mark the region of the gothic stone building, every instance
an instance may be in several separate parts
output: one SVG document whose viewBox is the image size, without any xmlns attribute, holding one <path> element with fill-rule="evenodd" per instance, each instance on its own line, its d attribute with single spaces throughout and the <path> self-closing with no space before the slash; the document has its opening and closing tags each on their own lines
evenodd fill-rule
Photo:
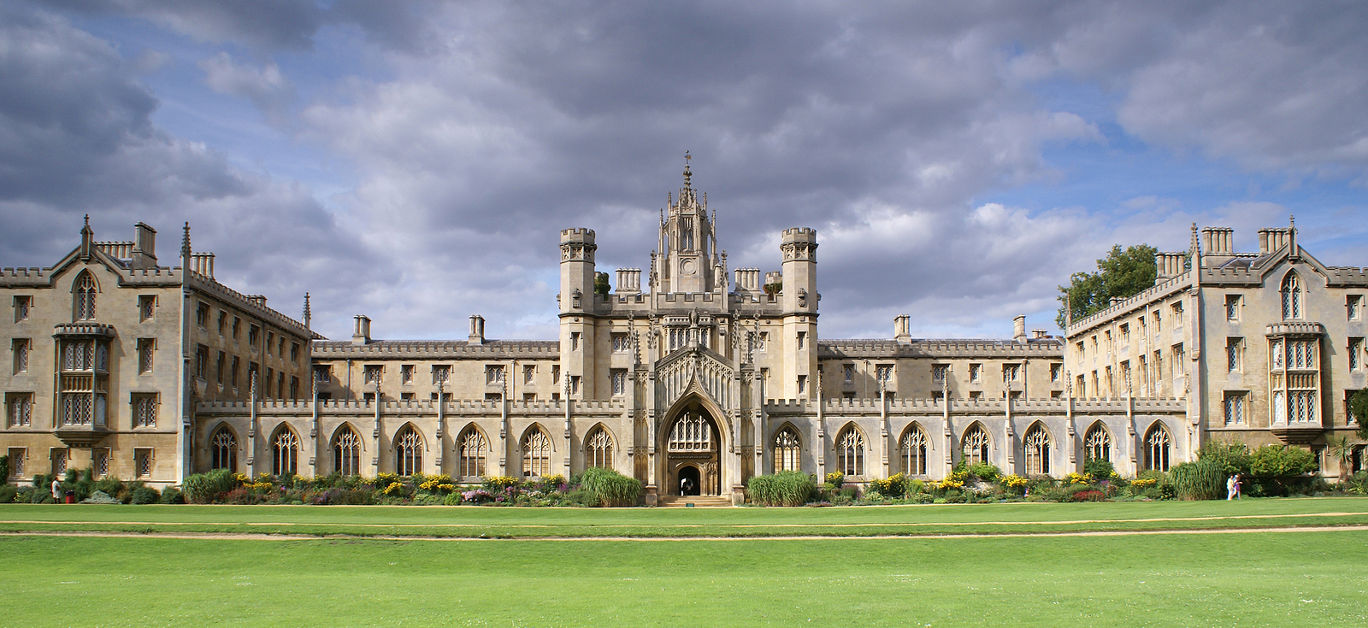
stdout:
<svg viewBox="0 0 1368 628">
<path fill-rule="evenodd" d="M 1325 267 L 1296 246 L 1294 229 L 1268 230 L 1258 256 L 1229 251 L 1229 230 L 1209 229 L 1207 246 L 1193 245 L 1194 270 L 1183 269 L 1181 254 L 1160 255 L 1161 277 L 1154 288 L 1068 327 L 1067 340 L 1027 330 L 1023 316 L 1016 318 L 1012 338 L 931 340 L 910 337 L 908 316 L 898 316 L 890 339 L 825 340 L 818 335 L 817 233 L 796 227 L 779 234 L 780 270 L 731 269 L 717 244 L 716 215 L 694 188 L 687 165 L 682 188 L 668 200 L 643 282 L 642 269 L 617 269 L 615 291 L 596 291 L 595 232 L 584 228 L 562 230 L 557 340 L 490 340 L 476 314 L 466 340 L 386 340 L 373 338 L 370 319 L 358 315 L 352 339 L 326 340 L 310 332 L 307 299 L 301 323 L 213 280 L 213 254 L 191 252 L 187 225 L 178 266 L 157 265 L 151 228 L 139 223 L 134 242 L 94 242 L 87 225 L 78 247 L 52 267 L 0 270 L 0 295 L 14 310 L 3 322 L 13 364 L 0 375 L 7 417 L 0 444 L 10 457 L 12 482 L 74 466 L 166 486 L 215 467 L 246 473 L 446 473 L 465 483 L 493 475 L 542 476 L 604 466 L 637 477 L 648 487 L 646 503 L 682 490 L 741 500 L 747 478 L 788 468 L 821 475 L 838 470 L 857 483 L 901 472 L 929 479 L 943 478 L 959 461 L 988 461 L 1011 473 L 1063 475 L 1092 457 L 1106 457 L 1125 475 L 1188 460 L 1207 438 L 1317 446 L 1351 423 L 1337 399 L 1363 385 L 1362 298 L 1368 291 L 1364 270 Z"/>
</svg>

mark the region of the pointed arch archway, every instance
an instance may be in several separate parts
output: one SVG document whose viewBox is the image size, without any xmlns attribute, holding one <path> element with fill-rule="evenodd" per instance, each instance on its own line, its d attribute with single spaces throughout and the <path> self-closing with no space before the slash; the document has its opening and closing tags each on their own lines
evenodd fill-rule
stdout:
<svg viewBox="0 0 1368 628">
<path fill-rule="evenodd" d="M 394 449 L 396 457 L 396 474 L 406 476 L 423 472 L 423 455 L 426 448 L 425 441 L 420 431 L 411 423 L 406 423 L 396 434 L 394 441 Z"/>
<path fill-rule="evenodd" d="M 333 472 L 342 475 L 359 475 L 361 471 L 360 462 L 360 455 L 364 447 L 364 442 L 359 433 L 349 422 L 343 422 L 335 431 L 330 441 L 333 458 Z"/>
<path fill-rule="evenodd" d="M 1145 433 L 1143 444 L 1144 454 L 1142 470 L 1151 470 L 1168 471 L 1172 444 L 1172 437 L 1167 427 L 1161 421 L 1156 420 Z"/>
<path fill-rule="evenodd" d="M 783 471 L 801 471 L 802 438 L 800 433 L 792 423 L 786 421 L 775 433 L 772 439 L 772 446 L 773 472 L 777 473 Z"/>
<path fill-rule="evenodd" d="M 524 478 L 536 478 L 551 475 L 551 455 L 554 450 L 553 442 L 548 433 L 539 423 L 534 423 L 524 431 L 519 441 L 519 446 L 522 463 L 521 470 Z"/>
<path fill-rule="evenodd" d="M 598 423 L 591 428 L 585 437 L 583 444 L 584 462 L 585 468 L 598 467 L 613 469 L 613 455 L 616 448 L 616 442 L 610 430 L 602 423 Z"/>
<path fill-rule="evenodd" d="M 296 475 L 298 470 L 298 460 L 300 445 L 299 437 L 287 423 L 281 423 L 274 431 L 269 442 L 272 450 L 272 474 L 277 476 L 290 475 Z"/>
<path fill-rule="evenodd" d="M 664 481 L 663 493 L 671 495 L 693 494 L 714 496 L 722 494 L 722 485 L 724 457 L 723 452 L 728 451 L 730 434 L 726 414 L 696 386 L 672 405 L 657 435 L 659 449 L 663 454 L 660 458 L 660 476 Z"/>
<path fill-rule="evenodd" d="M 486 466 L 490 448 L 489 441 L 482 430 L 475 423 L 469 423 L 459 433 L 455 442 L 456 446 L 457 461 L 455 474 L 457 478 L 468 479 L 483 478 L 487 473 Z"/>
<path fill-rule="evenodd" d="M 867 443 L 863 431 L 853 421 L 845 424 L 837 434 L 834 443 L 837 468 L 841 473 L 848 477 L 863 477 L 866 471 L 865 466 Z"/>
<path fill-rule="evenodd" d="M 899 439 L 898 452 L 900 471 L 909 476 L 924 476 L 927 472 L 927 465 L 930 441 L 926 431 L 919 423 L 914 421 L 905 428 Z"/>
<path fill-rule="evenodd" d="M 1084 460 L 1111 460 L 1112 439 L 1109 431 L 1101 420 L 1097 420 L 1085 431 L 1084 444 Z"/>
<path fill-rule="evenodd" d="M 1043 423 L 1036 420 L 1027 430 L 1022 440 L 1025 476 L 1042 476 L 1051 474 L 1051 461 L 1052 439 L 1050 433 Z"/>
<path fill-rule="evenodd" d="M 224 421 L 214 428 L 209 439 L 210 459 L 210 470 L 224 469 L 237 473 L 237 460 L 238 440 L 235 431 Z"/>
<path fill-rule="evenodd" d="M 973 464 L 989 462 L 990 458 L 992 440 L 988 431 L 981 422 L 975 421 L 965 431 L 961 439 L 961 458 L 965 464 Z"/>
</svg>

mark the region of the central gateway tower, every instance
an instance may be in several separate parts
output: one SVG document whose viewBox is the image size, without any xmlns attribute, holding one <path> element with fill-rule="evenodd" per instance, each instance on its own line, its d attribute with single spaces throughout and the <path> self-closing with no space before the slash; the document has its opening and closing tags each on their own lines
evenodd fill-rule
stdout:
<svg viewBox="0 0 1368 628">
<path fill-rule="evenodd" d="M 659 235 L 643 290 L 640 268 L 617 268 L 615 289 L 595 292 L 595 233 L 589 229 L 566 229 L 561 234 L 560 340 L 563 387 L 573 413 L 574 403 L 619 404 L 631 432 L 615 435 L 630 460 L 627 465 L 646 486 L 648 504 L 662 497 L 684 494 L 728 496 L 739 503 L 746 480 L 766 469 L 761 445 L 772 429 L 766 425 L 763 409 L 765 399 L 807 398 L 815 386 L 817 301 L 815 264 L 816 236 L 812 228 L 785 229 L 781 242 L 782 272 L 766 272 L 762 284 L 760 268 L 735 269 L 735 280 L 729 282 L 726 253 L 717 248 L 716 215 L 692 184 L 691 156 L 686 153 L 682 186 L 660 210 Z M 567 421 L 566 446 L 582 447 L 572 423 Z"/>
</svg>

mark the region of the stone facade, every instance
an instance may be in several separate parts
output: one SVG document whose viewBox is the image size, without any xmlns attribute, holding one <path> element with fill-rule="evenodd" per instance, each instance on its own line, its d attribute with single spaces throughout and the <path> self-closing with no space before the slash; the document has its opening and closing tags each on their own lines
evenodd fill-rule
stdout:
<svg viewBox="0 0 1368 628">
<path fill-rule="evenodd" d="M 1209 437 L 1316 445 L 1350 424 L 1327 403 L 1318 404 L 1315 418 L 1271 419 L 1269 383 L 1306 385 L 1305 373 L 1267 362 L 1266 343 L 1321 337 L 1316 393 L 1324 400 L 1363 386 L 1363 364 L 1336 354 L 1364 341 L 1353 302 L 1368 292 L 1363 270 L 1325 267 L 1295 246 L 1295 230 L 1269 231 L 1268 251 L 1242 256 L 1220 249 L 1222 230 L 1209 230 L 1207 252 L 1194 242 L 1197 273 L 1182 268 L 1183 255 L 1163 257 L 1156 287 L 1069 327 L 1067 341 L 1015 321 L 1010 339 L 912 339 L 909 316 L 898 316 L 890 339 L 830 340 L 818 337 L 817 232 L 808 228 L 787 229 L 779 236 L 779 271 L 728 267 L 707 198 L 696 191 L 686 164 L 683 185 L 660 212 L 659 235 L 645 269 L 616 269 L 616 289 L 598 289 L 595 232 L 585 227 L 561 231 L 560 337 L 550 341 L 486 339 L 483 318 L 473 314 L 466 340 L 388 340 L 373 338 L 370 318 L 357 315 L 352 339 L 327 341 L 308 330 L 308 300 L 300 323 L 213 281 L 213 255 L 191 253 L 187 226 L 178 267 L 157 266 L 150 227 L 139 224 L 135 243 L 94 243 L 86 227 L 79 247 L 51 268 L 0 270 L 0 291 L 15 313 L 3 326 L 15 365 L 0 377 L 7 404 L 3 448 L 22 459 L 10 478 L 19 482 L 66 464 L 167 486 L 192 473 L 223 466 L 244 473 L 446 473 L 463 482 L 494 475 L 574 474 L 590 466 L 609 466 L 646 484 L 648 501 L 687 490 L 741 500 L 747 478 L 789 468 L 819 475 L 841 470 L 856 484 L 900 472 L 938 480 L 960 461 L 988 461 L 1011 473 L 1060 475 L 1080 469 L 1088 457 L 1107 456 L 1124 475 L 1188 460 Z M 1282 283 L 1293 270 L 1301 283 L 1301 317 L 1274 316 Z M 91 367 L 59 366 L 67 344 L 81 341 L 103 353 Z M 88 421 L 61 404 L 77 393 L 105 401 Z M 1239 370 L 1216 368 L 1229 338 L 1242 339 Z M 1245 395 L 1241 421 L 1219 420 L 1232 392 Z M 82 298 L 92 279 L 99 305 L 87 313 Z M 1237 297 L 1238 317 L 1228 319 L 1225 303 Z M 153 395 L 154 417 L 139 405 Z"/>
</svg>

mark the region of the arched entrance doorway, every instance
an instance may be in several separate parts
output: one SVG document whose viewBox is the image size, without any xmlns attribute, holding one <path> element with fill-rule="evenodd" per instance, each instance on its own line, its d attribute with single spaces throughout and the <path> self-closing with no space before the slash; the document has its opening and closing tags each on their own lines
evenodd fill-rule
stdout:
<svg viewBox="0 0 1368 628">
<path fill-rule="evenodd" d="M 721 494 L 720 469 L 721 434 L 713 417 L 702 405 L 695 402 L 685 406 L 676 414 L 674 420 L 664 432 L 665 470 L 666 485 L 664 489 L 669 495 L 694 495 L 715 496 Z"/>
</svg>

